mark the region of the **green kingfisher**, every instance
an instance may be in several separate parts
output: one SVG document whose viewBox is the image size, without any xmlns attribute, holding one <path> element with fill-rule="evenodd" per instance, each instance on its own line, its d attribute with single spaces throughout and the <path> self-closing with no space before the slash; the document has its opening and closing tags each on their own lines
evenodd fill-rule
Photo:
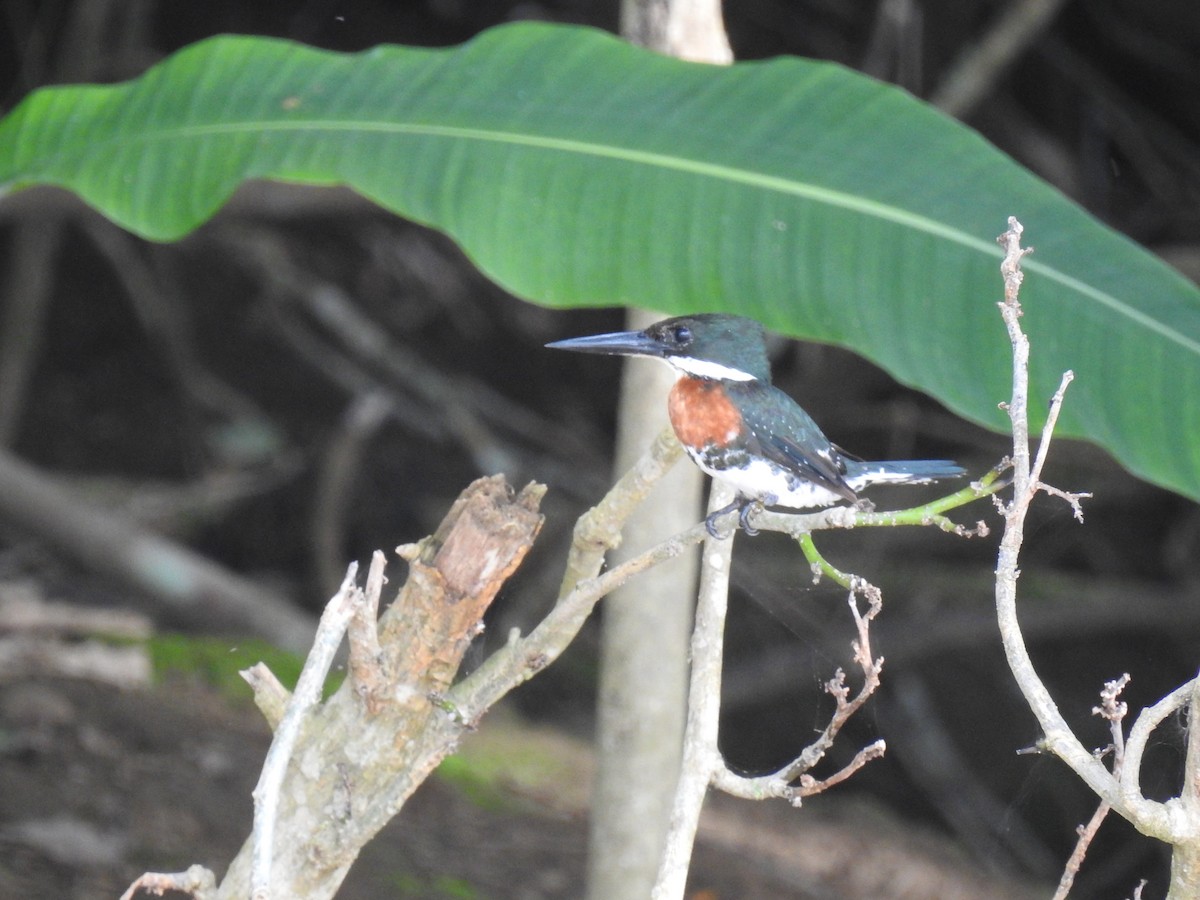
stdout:
<svg viewBox="0 0 1200 900">
<path fill-rule="evenodd" d="M 553 342 L 546 347 L 591 353 L 642 356 L 664 360 L 680 374 L 668 398 L 669 419 L 678 438 L 692 460 L 706 473 L 729 484 L 738 492 L 735 502 L 707 516 L 706 527 L 717 538 L 716 519 L 737 510 L 741 527 L 750 535 L 756 534 L 747 517 L 754 508 L 775 506 L 801 510 L 827 506 L 842 500 L 858 502 L 858 492 L 875 483 L 922 484 L 963 475 L 965 470 L 948 460 L 923 460 L 867 462 L 851 456 L 830 441 L 808 414 L 789 396 L 772 385 L 763 327 L 755 320 L 727 314 L 703 314 L 665 319 L 642 331 L 612 333 Z"/>
</svg>

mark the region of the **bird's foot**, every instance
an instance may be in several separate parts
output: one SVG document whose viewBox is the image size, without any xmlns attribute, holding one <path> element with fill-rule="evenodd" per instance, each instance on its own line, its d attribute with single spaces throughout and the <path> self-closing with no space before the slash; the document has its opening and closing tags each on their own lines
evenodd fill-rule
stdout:
<svg viewBox="0 0 1200 900">
<path fill-rule="evenodd" d="M 738 497 L 735 501 L 713 512 L 706 517 L 705 522 L 706 529 L 711 536 L 716 539 L 723 539 L 731 536 L 740 526 L 747 536 L 755 536 L 760 532 L 750 524 L 749 518 L 752 513 L 756 514 L 764 508 L 764 504 L 758 500 Z M 738 513 L 737 523 L 728 535 L 723 535 L 718 531 L 717 520 L 734 511 Z"/>
<path fill-rule="evenodd" d="M 735 502 L 713 512 L 708 515 L 705 520 L 705 526 L 708 533 L 712 538 L 720 540 L 732 535 L 732 531 L 729 535 L 722 535 L 718 529 L 718 520 L 725 515 L 738 509 L 738 504 Z"/>
</svg>

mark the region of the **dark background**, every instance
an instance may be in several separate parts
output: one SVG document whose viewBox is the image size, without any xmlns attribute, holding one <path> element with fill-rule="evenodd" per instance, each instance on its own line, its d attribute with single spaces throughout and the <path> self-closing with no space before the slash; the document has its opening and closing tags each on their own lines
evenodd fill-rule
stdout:
<svg viewBox="0 0 1200 900">
<path fill-rule="evenodd" d="M 174 245 L 142 245 L 57 194 L 0 215 L 0 284 L 13 271 L 19 229 L 51 220 L 62 234 L 51 264 L 52 288 L 30 335 L 0 335 L 0 350 L 33 340 L 33 369 L 6 441 L 20 457 L 75 480 L 95 499 L 129 510 L 237 571 L 263 579 L 315 612 L 349 560 L 430 533 L 458 492 L 475 476 L 503 470 L 516 485 L 533 478 L 549 484 L 545 537 L 495 608 L 492 635 L 535 622 L 553 594 L 572 520 L 607 486 L 619 365 L 540 350 L 544 341 L 620 327 L 621 312 L 555 313 L 513 299 L 472 270 L 450 242 L 337 192 L 300 192 L 295 202 L 260 203 L 252 192 L 194 235 Z M 834 563 L 871 577 L 888 599 L 873 636 L 886 661 L 883 689 L 845 734 L 833 766 L 880 735 L 890 752 L 821 803 L 867 800 L 952 838 L 980 870 L 1053 882 L 1096 801 L 1059 762 L 1017 753 L 1038 735 L 1003 663 L 990 599 L 995 537 L 967 542 L 933 531 L 882 531 L 830 535 L 820 543 Z M 1195 276 L 1200 269 L 1200 12 L 1191 0 L 1070 2 L 964 121 L 1098 216 Z M 1194 504 L 1133 479 L 1096 448 L 1063 442 L 1053 452 L 1047 480 L 1066 489 L 1093 491 L 1083 527 L 1054 499 L 1043 500 L 1031 520 L 1023 563 L 1022 608 L 1036 664 L 1084 741 L 1103 747 L 1108 731 L 1090 714 L 1103 681 L 1131 672 L 1130 707 L 1147 705 L 1196 673 L 1200 518 Z M 348 52 L 383 42 L 443 46 L 518 17 L 616 27 L 615 2 L 416 2 L 5 2 L 0 19 L 0 109 L 42 84 L 131 78 L 176 48 L 223 31 L 275 35 Z M 734 769 L 757 772 L 782 763 L 822 725 L 830 704 L 818 686 L 849 659 L 851 624 L 839 589 L 811 585 L 801 558 L 781 536 L 739 542 L 729 642 L 723 746 Z M 867 2 L 745 0 L 725 10 L 738 59 L 797 54 L 838 61 L 930 97 L 958 56 L 986 35 L 1009 4 L 947 0 Z M 844 350 L 782 342 L 773 347 L 777 382 L 805 405 L 834 441 L 863 457 L 949 456 L 982 473 L 1006 452 L 1003 438 L 974 429 Z M 164 629 L 221 626 L 172 618 L 122 585 L 82 572 L 57 551 L 0 522 L 0 581 L 34 578 L 55 598 L 148 609 Z M 1113 817 L 1102 829 L 1074 897 L 1128 896 L 1142 877 L 1152 879 L 1144 897 L 1164 894 L 1166 849 Z M 523 714 L 586 737 L 591 723 L 596 636 L 589 629 L 559 664 L 518 693 Z M 1157 798 L 1177 792 L 1183 722 L 1167 722 L 1146 761 L 1142 785 Z M 371 391 L 388 396 L 391 413 L 367 428 L 350 414 Z M 249 475 L 230 495 L 196 497 L 183 487 Z M 367 360 L 351 346 L 352 333 L 384 337 L 383 356 Z M 343 304 L 332 321 L 317 314 L 320 297 Z M 960 518 L 998 517 L 983 503 Z"/>
</svg>

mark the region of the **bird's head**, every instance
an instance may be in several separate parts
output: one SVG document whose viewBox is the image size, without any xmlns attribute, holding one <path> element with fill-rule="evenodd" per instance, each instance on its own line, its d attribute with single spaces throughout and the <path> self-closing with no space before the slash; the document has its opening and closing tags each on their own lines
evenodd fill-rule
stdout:
<svg viewBox="0 0 1200 900">
<path fill-rule="evenodd" d="M 644 356 L 663 360 L 679 371 L 699 378 L 740 381 L 760 380 L 769 383 L 770 373 L 762 326 L 756 321 L 743 317 L 724 314 L 699 314 L 665 319 L 642 331 L 619 332 L 572 339 L 546 344 L 548 348 L 614 355 Z"/>
</svg>

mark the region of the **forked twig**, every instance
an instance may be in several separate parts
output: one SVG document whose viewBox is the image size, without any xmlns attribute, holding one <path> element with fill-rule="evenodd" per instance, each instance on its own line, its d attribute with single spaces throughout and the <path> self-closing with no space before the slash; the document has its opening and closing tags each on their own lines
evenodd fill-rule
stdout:
<svg viewBox="0 0 1200 900">
<path fill-rule="evenodd" d="M 1128 711 L 1127 703 L 1118 699 L 1131 676 L 1126 672 L 1120 678 L 1107 682 L 1101 693 L 1101 704 L 1092 710 L 1093 714 L 1101 716 L 1108 721 L 1112 740 L 1110 746 L 1096 752 L 1097 759 L 1112 752 L 1111 771 L 1119 779 L 1124 760 L 1125 747 L 1123 721 Z M 1075 847 L 1065 866 L 1053 900 L 1066 900 L 1092 841 L 1111 808 L 1111 804 L 1102 799 L 1088 823 L 1077 828 L 1078 837 Z"/>
<path fill-rule="evenodd" d="M 1009 413 L 1013 436 L 1013 498 L 1000 509 L 1006 520 L 996 571 L 996 599 L 999 628 L 1009 668 L 1045 735 L 1038 746 L 1064 760 L 1101 800 L 1101 808 L 1081 833 L 1080 840 L 1064 874 L 1064 882 L 1071 880 L 1097 826 L 1110 806 L 1145 834 L 1173 844 L 1177 865 L 1173 865 L 1170 898 L 1194 897 L 1200 884 L 1200 869 L 1195 864 L 1200 835 L 1200 728 L 1189 732 L 1186 772 L 1180 798 L 1163 804 L 1142 796 L 1138 782 L 1142 753 L 1150 734 L 1169 713 L 1185 706 L 1200 707 L 1200 681 L 1193 680 L 1144 711 L 1136 718 L 1127 741 L 1119 736 L 1126 709 L 1116 700 L 1124 679 L 1107 684 L 1099 709 L 1113 729 L 1114 766 L 1112 771 L 1087 750 L 1068 725 L 1033 666 L 1017 616 L 1016 590 L 1025 516 L 1038 491 L 1066 499 L 1078 519 L 1082 516 L 1079 500 L 1089 495 L 1055 489 L 1039 480 L 1066 387 L 1074 376 L 1067 371 L 1054 395 L 1036 458 L 1030 461 L 1028 417 L 1028 371 L 1029 343 L 1020 326 L 1021 258 L 1030 251 L 1021 247 L 1022 226 L 1015 218 L 1009 218 L 1009 230 L 999 239 L 1006 252 L 1001 266 L 1006 296 L 1000 307 L 1013 349 L 1013 398 L 1003 406 Z"/>
</svg>

